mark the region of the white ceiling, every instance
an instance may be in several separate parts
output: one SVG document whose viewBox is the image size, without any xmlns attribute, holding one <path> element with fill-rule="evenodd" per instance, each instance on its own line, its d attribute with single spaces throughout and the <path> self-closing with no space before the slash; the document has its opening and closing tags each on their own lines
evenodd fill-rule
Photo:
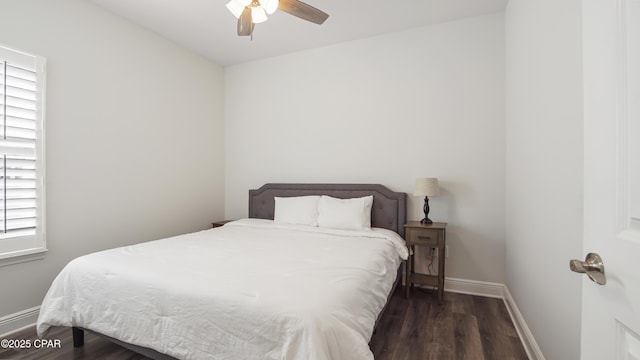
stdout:
<svg viewBox="0 0 640 360">
<path fill-rule="evenodd" d="M 155 32 L 221 65 L 229 65 L 293 52 L 417 27 L 503 11 L 509 0 L 304 0 L 308 4 L 327 12 L 330 16 L 323 25 L 316 25 L 277 10 L 265 23 L 256 25 L 253 38 L 236 36 L 236 19 L 225 7 L 227 0 L 88 0 Z"/>
</svg>

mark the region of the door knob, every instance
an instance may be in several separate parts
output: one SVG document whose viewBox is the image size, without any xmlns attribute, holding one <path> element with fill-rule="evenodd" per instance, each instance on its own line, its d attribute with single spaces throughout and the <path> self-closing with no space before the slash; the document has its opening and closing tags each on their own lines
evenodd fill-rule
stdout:
<svg viewBox="0 0 640 360">
<path fill-rule="evenodd" d="M 575 259 L 570 261 L 570 267 L 571 271 L 578 273 L 586 273 L 590 279 L 600 285 L 606 285 L 606 280 L 605 271 L 603 262 L 601 258 L 598 254 L 594 253 L 588 253 L 586 256 L 585 261 L 575 260 Z"/>
</svg>

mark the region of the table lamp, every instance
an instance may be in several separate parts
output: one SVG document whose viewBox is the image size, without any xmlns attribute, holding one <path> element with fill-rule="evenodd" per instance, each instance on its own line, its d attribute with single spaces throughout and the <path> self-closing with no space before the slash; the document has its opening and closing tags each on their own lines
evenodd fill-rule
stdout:
<svg viewBox="0 0 640 360">
<path fill-rule="evenodd" d="M 429 205 L 429 196 L 437 196 L 440 194 L 438 184 L 438 178 L 418 178 L 415 183 L 414 192 L 413 196 L 425 196 L 424 201 L 424 205 L 423 209 L 425 216 L 420 222 L 423 224 L 433 224 L 432 220 L 429 219 L 428 215 L 430 210 Z"/>
</svg>

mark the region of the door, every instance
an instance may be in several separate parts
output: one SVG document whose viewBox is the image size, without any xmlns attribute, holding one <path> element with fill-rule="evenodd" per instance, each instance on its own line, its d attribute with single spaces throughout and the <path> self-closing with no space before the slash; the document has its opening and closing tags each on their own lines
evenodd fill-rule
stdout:
<svg viewBox="0 0 640 360">
<path fill-rule="evenodd" d="M 609 359 L 640 360 L 640 0 L 583 0 L 584 138 L 584 255 L 590 252 L 598 253 L 603 260 L 606 278 L 606 285 L 598 285 L 585 276 L 583 280 L 581 359 Z"/>
</svg>

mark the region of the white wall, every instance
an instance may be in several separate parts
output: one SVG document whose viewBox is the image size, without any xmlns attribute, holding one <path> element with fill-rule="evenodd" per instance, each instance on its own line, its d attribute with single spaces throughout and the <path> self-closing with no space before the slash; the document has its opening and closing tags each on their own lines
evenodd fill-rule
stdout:
<svg viewBox="0 0 640 360">
<path fill-rule="evenodd" d="M 0 268 L 0 318 L 39 305 L 53 278 L 70 259 L 85 253 L 207 228 L 212 220 L 224 217 L 223 68 L 82 0 L 3 0 L 0 4 L 0 42 L 9 47 L 14 47 L 46 57 L 48 62 L 46 124 L 47 184 L 47 242 L 49 251 L 45 259 Z"/>
<path fill-rule="evenodd" d="M 422 198 L 410 196 L 416 177 L 434 176 L 440 178 L 443 195 L 430 200 L 432 220 L 449 222 L 447 241 L 450 248 L 446 275 L 450 277 L 504 283 L 504 161 L 505 153 L 504 102 L 504 25 L 501 13 L 355 41 L 225 68 L 225 134 L 226 218 L 238 218 L 247 216 L 247 191 L 268 182 L 318 182 L 381 183 L 394 190 L 409 193 L 409 219 L 422 219 Z"/>
<path fill-rule="evenodd" d="M 568 271 L 568 260 L 582 255 L 583 133 L 581 83 L 581 10 L 579 1 L 530 0 L 511 0 L 505 13 L 506 51 L 507 154 L 506 169 L 507 186 L 506 195 L 506 283 L 545 357 L 549 359 L 578 359 L 580 355 L 581 278 Z"/>
</svg>

